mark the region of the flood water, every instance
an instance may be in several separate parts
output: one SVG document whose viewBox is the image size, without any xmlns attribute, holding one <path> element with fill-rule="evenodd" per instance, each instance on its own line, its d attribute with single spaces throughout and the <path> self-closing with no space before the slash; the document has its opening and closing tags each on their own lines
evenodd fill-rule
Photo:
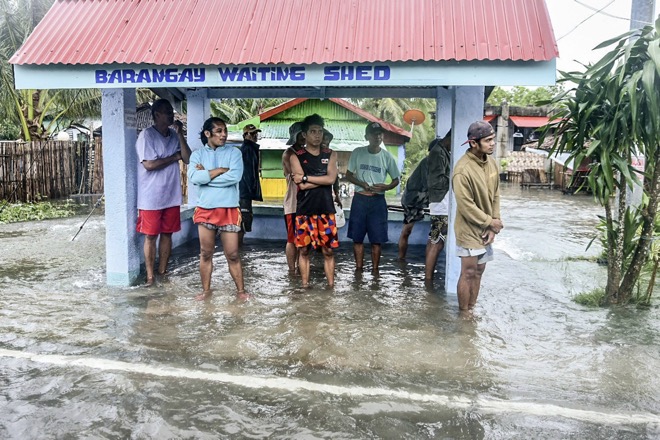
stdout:
<svg viewBox="0 0 660 440">
<path fill-rule="evenodd" d="M 312 260 L 312 290 L 300 290 L 299 279 L 288 278 L 282 243 L 246 242 L 243 255 L 246 284 L 253 298 L 245 303 L 235 301 L 234 289 L 219 249 L 216 255 L 213 282 L 217 294 L 207 303 L 192 300 L 200 288 L 196 244 L 175 250 L 170 279 L 154 287 L 110 288 L 105 286 L 104 217 L 94 214 L 74 242 L 70 242 L 85 216 L 61 220 L 0 225 L 0 439 L 58 438 L 213 439 L 217 438 L 330 439 L 382 438 L 500 439 L 517 438 L 632 439 L 660 437 L 660 353 L 660 316 L 657 305 L 648 309 L 590 309 L 572 302 L 573 295 L 604 285 L 605 269 L 583 258 L 599 254 L 598 244 L 585 252 L 601 212 L 588 197 L 510 187 L 503 190 L 502 212 L 506 228 L 495 243 L 496 260 L 487 266 L 474 320 L 459 319 L 456 297 L 438 287 L 429 291 L 423 287 L 423 247 L 410 248 L 407 264 L 396 263 L 396 236 L 385 249 L 380 277 L 354 273 L 350 243 L 343 243 L 337 255 L 336 289 L 324 289 L 321 255 Z"/>
</svg>

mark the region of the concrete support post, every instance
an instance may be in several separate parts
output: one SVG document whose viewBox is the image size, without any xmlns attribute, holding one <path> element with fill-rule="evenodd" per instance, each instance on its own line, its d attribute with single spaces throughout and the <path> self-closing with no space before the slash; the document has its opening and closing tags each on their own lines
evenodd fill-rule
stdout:
<svg viewBox="0 0 660 440">
<path fill-rule="evenodd" d="M 437 87 L 436 92 L 436 137 L 444 137 L 452 127 L 452 113 L 453 89 L 449 89 L 442 87 Z"/>
<path fill-rule="evenodd" d="M 500 161 L 498 159 L 508 157 L 509 127 L 509 105 L 505 100 L 501 105 L 501 115 L 497 117 L 496 136 L 496 161 L 499 167 Z"/>
<path fill-rule="evenodd" d="M 136 136 L 136 98 L 135 89 L 103 89 L 102 96 L 103 151 L 104 160 L 103 167 L 104 173 L 106 233 L 106 265 L 107 285 L 126 286 L 133 284 L 139 275 L 140 265 L 140 241 L 135 229 L 137 214 L 137 172 L 138 160 L 135 148 Z"/>
<path fill-rule="evenodd" d="M 202 145 L 200 139 L 199 134 L 203 125 L 204 121 L 210 117 L 210 99 L 208 96 L 208 89 L 199 89 L 195 90 L 191 90 L 187 92 L 187 125 L 188 129 L 187 136 L 187 142 L 192 151 L 199 149 Z M 195 186 L 188 183 L 188 197 L 187 206 L 196 206 L 198 199 Z"/>
<path fill-rule="evenodd" d="M 456 163 L 464 154 L 466 150 L 465 145 L 461 145 L 467 138 L 468 127 L 472 122 L 483 119 L 485 87 L 481 86 L 468 86 L 464 87 L 455 87 L 453 91 L 452 110 L 452 173 Z M 450 192 L 451 196 L 449 206 L 450 213 L 448 234 L 445 246 L 447 258 L 447 265 L 445 281 L 445 289 L 447 293 L 457 294 L 457 284 L 460 273 L 460 260 L 456 253 L 456 241 L 453 227 L 456 216 L 456 204 L 453 192 L 450 184 Z"/>
</svg>

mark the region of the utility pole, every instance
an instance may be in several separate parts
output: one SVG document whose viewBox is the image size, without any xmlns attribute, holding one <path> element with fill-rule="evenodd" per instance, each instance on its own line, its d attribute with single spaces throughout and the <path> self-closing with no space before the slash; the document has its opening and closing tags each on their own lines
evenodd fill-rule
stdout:
<svg viewBox="0 0 660 440">
<path fill-rule="evenodd" d="M 645 26 L 653 24 L 655 19 L 655 0 L 632 0 L 630 30 L 639 29 Z"/>
<path fill-rule="evenodd" d="M 639 29 L 654 23 L 655 19 L 655 0 L 632 0 L 630 26 L 630 30 Z M 627 197 L 626 204 L 629 206 L 640 206 L 642 201 L 643 189 L 641 185 L 634 184 L 632 189 L 626 188 Z M 633 157 L 633 166 L 643 172 L 645 163 L 645 157 L 641 154 L 637 157 Z"/>
</svg>

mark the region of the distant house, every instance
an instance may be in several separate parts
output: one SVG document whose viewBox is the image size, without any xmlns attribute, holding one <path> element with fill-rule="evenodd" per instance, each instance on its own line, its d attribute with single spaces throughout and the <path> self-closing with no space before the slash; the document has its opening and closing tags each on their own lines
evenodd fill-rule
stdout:
<svg viewBox="0 0 660 440">
<path fill-rule="evenodd" d="M 410 140 L 410 133 L 397 126 L 382 120 L 342 99 L 332 98 L 326 100 L 298 98 L 286 102 L 255 117 L 238 124 L 239 128 L 252 123 L 262 130 L 260 142 L 262 189 L 264 198 L 279 199 L 284 196 L 286 189 L 286 181 L 283 174 L 281 160 L 283 151 L 289 147 L 285 144 L 289 138 L 289 126 L 311 114 L 317 113 L 325 119 L 326 129 L 334 135 L 330 148 L 337 152 L 340 181 L 345 176 L 351 152 L 358 147 L 367 145 L 364 135 L 365 126 L 370 122 L 379 122 L 385 129 L 383 144 L 395 158 L 402 171 L 405 158 L 405 143 Z"/>
<path fill-rule="evenodd" d="M 151 112 L 151 103 L 147 102 L 137 106 L 136 111 L 136 124 L 137 134 L 149 126 L 153 125 L 153 118 Z M 187 116 L 176 111 L 174 115 L 175 119 L 182 122 L 184 128 L 184 132 L 187 132 Z M 94 130 L 94 137 L 102 137 L 102 126 L 100 126 Z"/>
</svg>

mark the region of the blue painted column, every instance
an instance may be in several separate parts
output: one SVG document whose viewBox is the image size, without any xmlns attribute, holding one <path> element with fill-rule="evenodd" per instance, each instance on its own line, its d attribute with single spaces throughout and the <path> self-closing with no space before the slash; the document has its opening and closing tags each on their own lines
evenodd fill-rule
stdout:
<svg viewBox="0 0 660 440">
<path fill-rule="evenodd" d="M 436 107 L 435 130 L 436 137 L 444 137 L 452 127 L 453 119 L 452 117 L 454 97 L 454 88 L 437 87 L 436 92 Z M 456 266 L 458 263 L 458 269 L 460 274 L 460 261 L 457 261 L 457 258 L 449 258 L 450 255 L 456 255 L 449 253 L 449 236 L 454 236 L 453 227 L 453 217 L 449 217 L 448 236 L 443 251 L 445 254 L 445 291 L 450 292 L 446 287 L 449 273 L 456 270 Z M 453 171 L 453 163 L 450 169 L 450 176 Z M 448 194 L 451 198 L 451 189 Z M 455 293 L 454 289 L 451 293 Z"/>
<path fill-rule="evenodd" d="M 103 89 L 102 94 L 103 164 L 104 175 L 106 239 L 106 268 L 107 284 L 114 286 L 127 286 L 133 284 L 139 275 L 141 252 L 137 233 L 135 229 L 137 214 L 137 170 L 138 160 L 135 148 L 136 136 L 136 98 L 135 89 Z"/>
<path fill-rule="evenodd" d="M 208 96 L 208 89 L 198 89 L 187 91 L 187 125 L 188 129 L 187 134 L 187 143 L 193 152 L 202 146 L 199 134 L 203 125 L 204 121 L 210 117 L 210 99 Z M 197 195 L 197 188 L 189 183 L 188 186 L 188 206 L 196 206 L 198 198 Z"/>
<path fill-rule="evenodd" d="M 481 86 L 453 87 L 452 106 L 452 173 L 456 163 L 465 153 L 468 145 L 461 145 L 467 138 L 467 131 L 470 124 L 475 121 L 483 119 L 485 87 Z M 451 197 L 449 207 L 450 212 L 449 223 L 449 228 L 446 246 L 447 264 L 445 282 L 445 289 L 447 293 L 457 294 L 457 284 L 460 273 L 460 260 L 456 253 L 456 241 L 453 227 L 456 216 L 456 203 L 450 181 L 450 191 Z"/>
</svg>

